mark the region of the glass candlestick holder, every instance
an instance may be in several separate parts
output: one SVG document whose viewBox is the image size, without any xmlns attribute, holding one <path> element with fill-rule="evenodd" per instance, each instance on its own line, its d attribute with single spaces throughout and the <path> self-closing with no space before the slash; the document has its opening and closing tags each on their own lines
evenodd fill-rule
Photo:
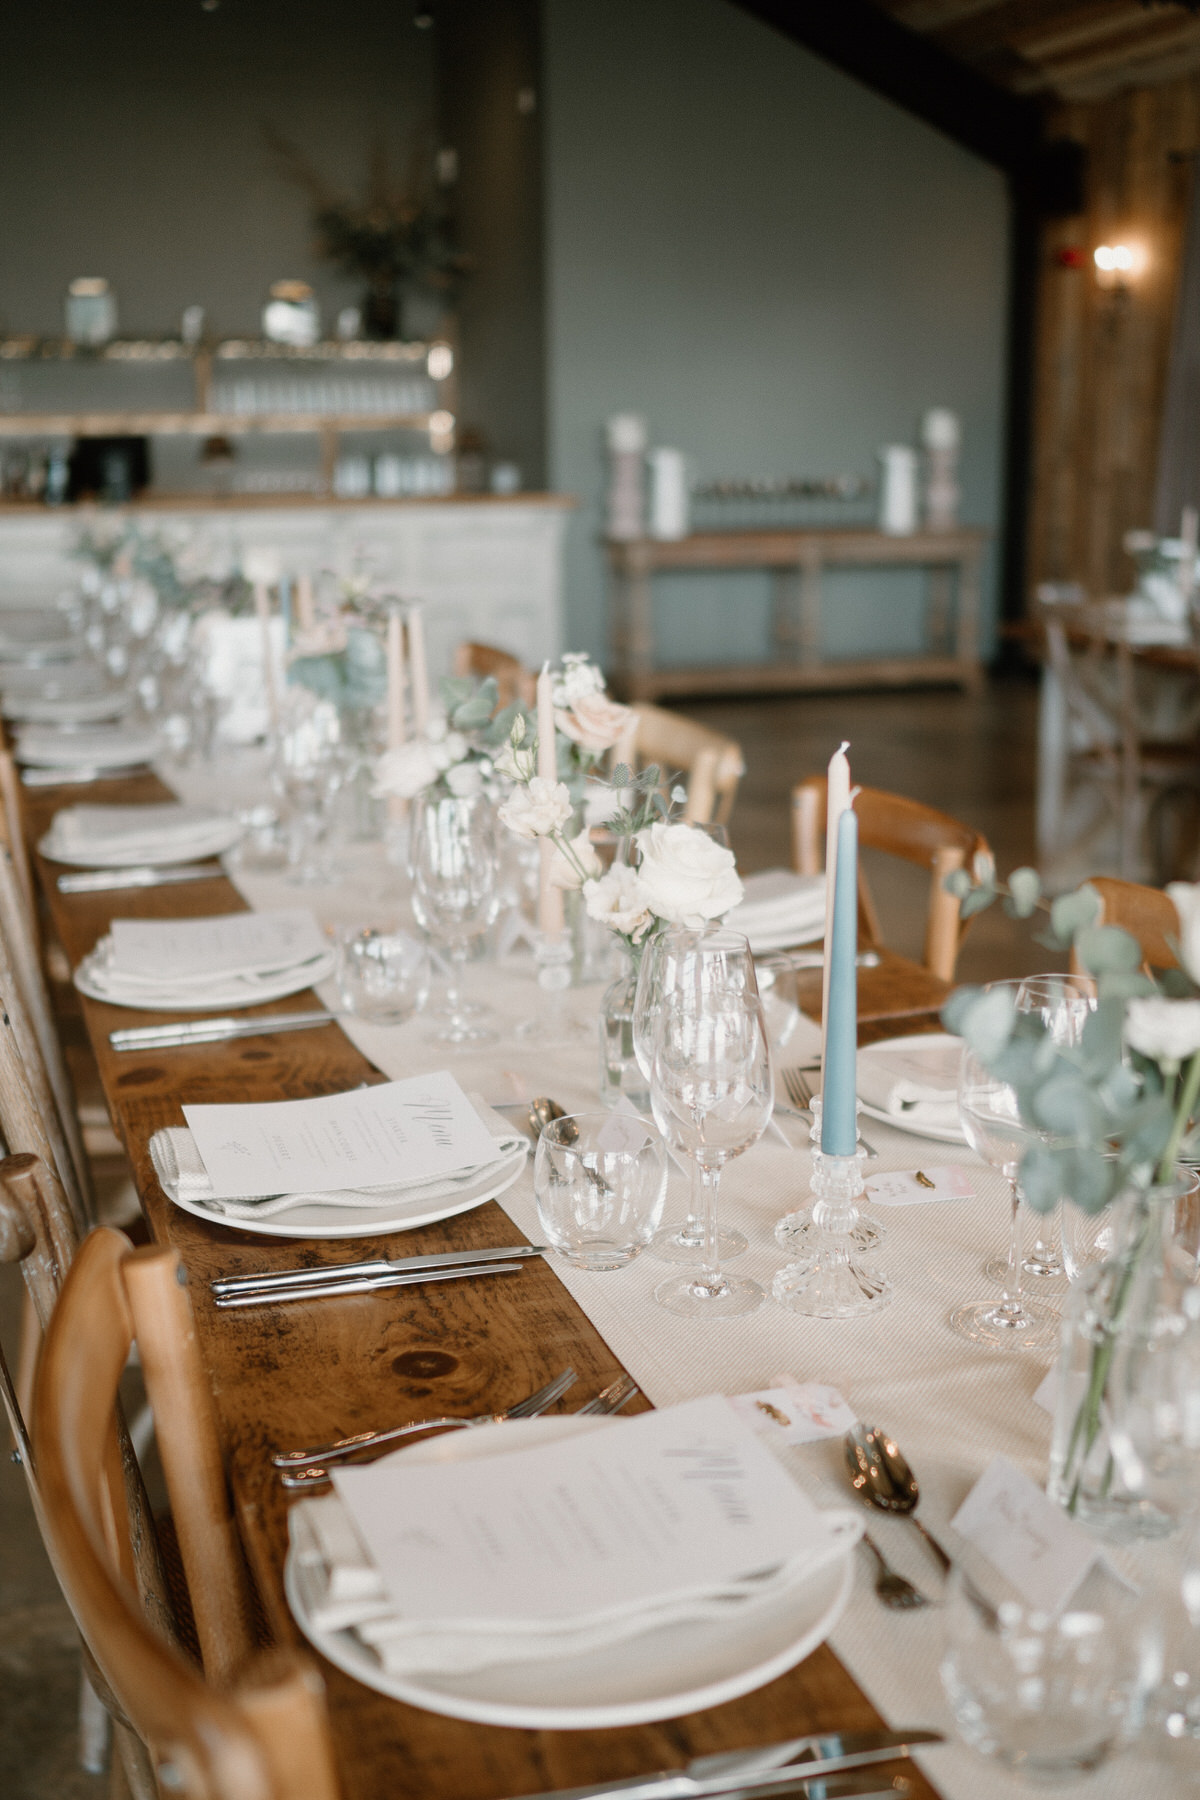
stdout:
<svg viewBox="0 0 1200 1800">
<path fill-rule="evenodd" d="M 594 1028 L 585 1028 L 570 1012 L 566 998 L 572 982 L 573 945 L 570 934 L 565 931 L 552 934 L 539 931 L 534 938 L 533 950 L 541 999 L 537 1012 L 516 1025 L 514 1035 L 519 1042 L 535 1041 L 541 1046 L 560 1046 L 593 1039 Z"/>
<path fill-rule="evenodd" d="M 781 1249 L 794 1258 L 802 1258 L 812 1253 L 814 1237 L 813 1201 L 784 1215 L 774 1227 L 774 1236 Z M 878 1246 L 886 1235 L 885 1226 L 861 1214 L 851 1233 L 851 1241 L 855 1252 L 870 1251 Z M 815 1096 L 811 1102 L 810 1140 L 815 1152 L 819 1152 L 821 1125 L 821 1097 Z M 862 1110 L 856 1102 L 856 1114 Z"/>
<path fill-rule="evenodd" d="M 819 1318 L 848 1318 L 861 1316 L 888 1302 L 892 1296 L 891 1282 L 871 1264 L 861 1261 L 852 1236 L 860 1218 L 857 1202 L 864 1190 L 863 1173 L 866 1153 L 860 1150 L 848 1156 L 829 1155 L 814 1144 L 812 1155 L 812 1228 L 804 1253 L 776 1273 L 771 1290 L 777 1303 L 796 1313 Z"/>
</svg>

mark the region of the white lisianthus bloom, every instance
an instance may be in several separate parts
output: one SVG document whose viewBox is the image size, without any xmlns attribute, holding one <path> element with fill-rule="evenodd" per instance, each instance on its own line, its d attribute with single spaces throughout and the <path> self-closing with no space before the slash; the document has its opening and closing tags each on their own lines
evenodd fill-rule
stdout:
<svg viewBox="0 0 1200 1800">
<path fill-rule="evenodd" d="M 1165 891 L 1174 905 L 1179 918 L 1179 936 L 1180 958 L 1189 976 L 1195 981 L 1200 981 L 1200 885 L 1177 882 L 1168 884 Z"/>
<path fill-rule="evenodd" d="M 418 738 L 382 753 L 375 764 L 372 792 L 375 797 L 397 797 L 411 799 L 437 780 L 442 768 L 426 739 Z"/>
<path fill-rule="evenodd" d="M 1175 1000 L 1156 996 L 1131 999 L 1128 1004 L 1124 1028 L 1125 1041 L 1134 1050 L 1159 1064 L 1177 1067 L 1200 1050 L 1200 1000 Z"/>
<path fill-rule="evenodd" d="M 452 795 L 461 798 L 472 797 L 482 791 L 483 781 L 482 769 L 477 761 L 460 761 L 447 769 L 445 773 L 445 782 Z"/>
<path fill-rule="evenodd" d="M 556 708 L 571 710 L 580 699 L 604 692 L 604 673 L 591 662 L 585 653 L 565 653 L 562 659 L 562 670 L 552 678 L 552 698 Z"/>
<path fill-rule="evenodd" d="M 562 829 L 571 816 L 572 806 L 570 794 L 565 784 L 536 776 L 525 786 L 518 788 L 498 809 L 498 817 L 509 829 L 522 838 L 533 839 L 549 836 Z"/>
<path fill-rule="evenodd" d="M 566 890 L 573 890 L 603 874 L 603 864 L 590 840 L 587 827 L 569 842 L 572 855 L 568 856 L 560 845 L 555 844 L 549 868 L 549 880 L 553 886 Z"/>
<path fill-rule="evenodd" d="M 503 746 L 493 757 L 494 768 L 498 774 L 522 783 L 527 783 L 534 775 L 536 768 L 536 750 L 516 745 L 510 741 Z"/>
<path fill-rule="evenodd" d="M 698 928 L 710 920 L 721 917 L 744 898 L 742 884 L 736 872 L 734 854 L 703 832 L 685 824 L 660 822 L 637 834 L 635 839 L 640 855 L 638 874 L 652 911 L 670 923 Z"/>
<path fill-rule="evenodd" d="M 625 865 L 616 865 L 603 876 L 586 882 L 582 889 L 588 915 L 637 944 L 654 924 L 655 915 L 638 872 Z"/>
</svg>

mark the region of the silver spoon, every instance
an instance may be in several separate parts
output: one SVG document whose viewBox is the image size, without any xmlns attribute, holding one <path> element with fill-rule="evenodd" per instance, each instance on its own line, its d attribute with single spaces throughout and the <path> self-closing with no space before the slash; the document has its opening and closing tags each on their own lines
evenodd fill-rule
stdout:
<svg viewBox="0 0 1200 1800">
<path fill-rule="evenodd" d="M 920 1492 L 917 1480 L 895 1441 L 879 1428 L 857 1422 L 844 1435 L 844 1453 L 852 1484 L 864 1501 L 882 1511 L 907 1517 L 920 1532 L 948 1573 L 952 1560 L 916 1515 Z"/>
</svg>

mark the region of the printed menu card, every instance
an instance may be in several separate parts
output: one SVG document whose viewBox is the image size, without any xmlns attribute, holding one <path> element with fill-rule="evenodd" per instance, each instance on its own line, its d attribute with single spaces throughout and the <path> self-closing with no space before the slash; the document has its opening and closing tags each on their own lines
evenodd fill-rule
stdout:
<svg viewBox="0 0 1200 1800">
<path fill-rule="evenodd" d="M 498 1146 L 469 1099 L 450 1072 L 444 1071 L 330 1096 L 272 1103 L 184 1105 L 183 1112 L 217 1199 L 299 1192 L 316 1193 L 432 1180 L 495 1161 Z"/>
<path fill-rule="evenodd" d="M 644 1608 L 659 1597 L 706 1592 L 803 1557 L 819 1561 L 838 1534 L 724 1397 L 714 1395 L 550 1441 L 478 1457 L 407 1464 L 404 1451 L 367 1466 L 333 1470 L 334 1481 L 400 1615 L 414 1620 L 555 1619 Z"/>
</svg>

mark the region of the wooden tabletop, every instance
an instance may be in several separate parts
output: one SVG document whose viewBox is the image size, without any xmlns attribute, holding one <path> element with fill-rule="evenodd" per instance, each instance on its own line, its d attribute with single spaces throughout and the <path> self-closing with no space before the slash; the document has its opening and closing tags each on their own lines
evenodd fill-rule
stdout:
<svg viewBox="0 0 1200 1800">
<path fill-rule="evenodd" d="M 270 1470 L 269 1453 L 412 1417 L 479 1412 L 509 1405 L 571 1364 L 579 1377 L 565 1404 L 574 1410 L 620 1372 L 611 1351 L 546 1263 L 534 1258 L 516 1276 L 217 1313 L 207 1285 L 217 1274 L 511 1243 L 516 1228 L 495 1202 L 418 1231 L 344 1243 L 271 1239 L 201 1220 L 170 1205 L 152 1173 L 147 1144 L 156 1129 L 181 1123 L 184 1102 L 266 1101 L 331 1093 L 381 1078 L 338 1027 L 167 1051 L 114 1054 L 107 1040 L 111 1029 L 147 1022 L 148 1014 L 86 1000 L 81 1002 L 115 1128 L 130 1155 L 150 1232 L 179 1250 L 187 1268 L 202 1350 L 212 1382 L 240 1528 L 272 1627 L 282 1642 L 301 1642 L 283 1596 L 282 1574 L 287 1542 L 285 1498 Z M 828 1647 L 823 1645 L 794 1670 L 736 1702 L 657 1724 L 605 1731 L 530 1731 L 466 1724 L 383 1697 L 322 1662 L 346 1800 L 491 1800 L 656 1770 L 711 1751 L 764 1743 L 814 1730 L 869 1729 L 880 1717 Z M 92 948 L 114 917 L 188 917 L 243 909 L 245 903 L 227 878 L 141 891 L 62 896 L 54 884 L 62 866 L 38 862 L 51 919 L 73 967 Z M 887 1035 L 888 1022 L 938 1005 L 947 989 L 902 959 L 885 956 L 879 968 L 861 971 L 861 1010 L 868 1035 Z M 154 776 L 78 788 L 24 790 L 27 832 L 36 843 L 58 809 L 76 802 L 153 802 L 173 797 Z M 311 1008 L 315 997 L 307 992 L 255 1012 Z M 820 975 L 801 989 L 802 1003 L 819 1005 Z M 934 1789 L 911 1767 L 912 1792 L 929 1800 Z"/>
</svg>

